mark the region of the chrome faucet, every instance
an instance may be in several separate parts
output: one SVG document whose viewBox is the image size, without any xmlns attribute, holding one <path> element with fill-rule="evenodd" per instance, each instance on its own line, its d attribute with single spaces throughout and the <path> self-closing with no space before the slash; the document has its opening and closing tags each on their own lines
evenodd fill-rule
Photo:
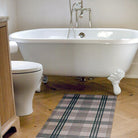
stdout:
<svg viewBox="0 0 138 138">
<path fill-rule="evenodd" d="M 83 8 L 83 0 L 81 0 L 81 8 Z"/>
<path fill-rule="evenodd" d="M 92 27 L 91 14 L 91 8 L 84 8 L 83 5 L 83 0 L 82 0 L 78 2 L 73 3 L 71 7 L 71 0 L 69 0 L 70 4 L 69 2 L 70 6 L 70 13 L 71 17 L 70 18 L 70 23 L 73 27 L 73 18 L 72 20 L 73 16 L 73 12 L 75 11 L 76 15 L 76 26 L 78 29 L 79 25 L 79 18 L 83 18 L 84 12 L 84 11 L 88 11 L 89 13 L 89 27 Z M 78 14 L 79 12 L 79 16 Z"/>
<path fill-rule="evenodd" d="M 83 0 L 81 0 L 81 9 L 83 9 Z M 81 17 L 83 17 L 83 11 L 81 11 L 80 16 Z"/>
</svg>

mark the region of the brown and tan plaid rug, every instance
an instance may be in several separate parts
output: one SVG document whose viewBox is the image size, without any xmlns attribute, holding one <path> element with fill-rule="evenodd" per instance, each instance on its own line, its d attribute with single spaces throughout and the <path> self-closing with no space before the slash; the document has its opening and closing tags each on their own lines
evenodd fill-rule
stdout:
<svg viewBox="0 0 138 138">
<path fill-rule="evenodd" d="M 69 95 L 64 95 L 64 96 L 56 108 L 53 112 L 51 116 L 47 121 L 40 132 L 37 136 L 37 138 L 110 138 L 111 131 L 115 107 L 117 97 L 116 96 L 98 95 L 82 95 L 76 94 L 72 95 L 68 94 Z"/>
</svg>

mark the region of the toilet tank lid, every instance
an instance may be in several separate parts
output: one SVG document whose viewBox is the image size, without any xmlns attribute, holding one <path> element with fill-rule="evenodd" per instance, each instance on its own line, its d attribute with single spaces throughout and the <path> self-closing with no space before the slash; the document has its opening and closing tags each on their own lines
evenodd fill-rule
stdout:
<svg viewBox="0 0 138 138">
<path fill-rule="evenodd" d="M 39 63 L 24 61 L 11 61 L 11 67 L 12 73 L 16 74 L 17 72 L 17 74 L 22 73 L 32 73 L 43 69 L 42 65 Z"/>
</svg>

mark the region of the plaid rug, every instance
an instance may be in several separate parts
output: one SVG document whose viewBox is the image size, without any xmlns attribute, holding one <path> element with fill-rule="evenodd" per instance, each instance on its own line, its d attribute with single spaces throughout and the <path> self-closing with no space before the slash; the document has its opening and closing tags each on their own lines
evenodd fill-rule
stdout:
<svg viewBox="0 0 138 138">
<path fill-rule="evenodd" d="M 64 95 L 64 96 L 56 108 L 53 112 L 50 118 L 49 118 L 36 138 L 110 138 L 114 113 L 117 96 L 93 95 L 82 95 L 76 94 L 72 95 L 68 94 L 69 95 Z"/>
</svg>

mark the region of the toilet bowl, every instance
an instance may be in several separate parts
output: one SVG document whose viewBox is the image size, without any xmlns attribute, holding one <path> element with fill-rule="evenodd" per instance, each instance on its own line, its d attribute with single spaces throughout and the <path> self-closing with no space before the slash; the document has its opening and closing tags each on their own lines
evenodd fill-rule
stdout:
<svg viewBox="0 0 138 138">
<path fill-rule="evenodd" d="M 13 79 L 14 91 L 15 100 L 16 112 L 17 116 L 22 116 L 31 114 L 33 111 L 32 103 L 33 101 L 33 97 L 36 90 L 39 89 L 41 82 L 41 80 L 43 69 L 41 64 L 32 62 L 24 61 L 11 61 L 11 67 Z"/>
</svg>

